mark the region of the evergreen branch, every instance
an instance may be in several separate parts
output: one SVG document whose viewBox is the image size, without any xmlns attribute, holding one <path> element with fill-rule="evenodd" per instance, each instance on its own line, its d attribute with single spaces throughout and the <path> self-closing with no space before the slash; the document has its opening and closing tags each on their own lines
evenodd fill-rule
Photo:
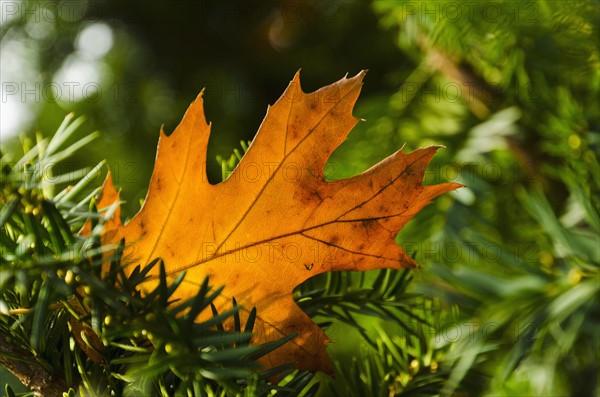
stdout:
<svg viewBox="0 0 600 397">
<path fill-rule="evenodd" d="M 79 148 L 86 140 L 73 144 L 63 151 L 60 146 L 82 121 L 68 116 L 48 145 L 43 139 L 14 165 L 7 164 L 2 170 L 1 210 L 0 218 L 3 265 L 0 289 L 0 310 L 1 363 L 12 371 L 21 382 L 39 395 L 60 395 L 70 387 L 77 387 L 82 393 L 94 395 L 121 394 L 126 390 L 146 394 L 238 395 L 253 390 L 252 395 L 266 395 L 275 389 L 282 393 L 312 395 L 318 384 L 308 387 L 312 374 L 296 371 L 291 374 L 289 365 L 261 373 L 256 360 L 291 340 L 295 334 L 261 345 L 250 344 L 256 315 L 254 308 L 245 325 L 240 321 L 238 304 L 234 300 L 231 309 L 218 313 L 213 303 L 223 288 L 213 289 L 205 279 L 196 295 L 184 301 L 177 301 L 171 298 L 184 279 L 185 272 L 172 281 L 167 279 L 164 265 L 160 259 L 136 266 L 125 274 L 124 242 L 115 247 L 102 247 L 100 241 L 103 215 L 97 213 L 92 195 L 72 204 L 86 188 L 103 163 L 88 172 L 80 172 L 81 180 L 53 195 L 55 185 L 73 178 L 53 178 L 50 183 L 38 169 L 44 168 L 46 172 L 54 166 L 53 159 L 61 159 Z M 151 291 L 141 286 L 147 283 L 151 268 L 160 266 L 157 285 Z M 91 221 L 91 235 L 85 236 L 77 234 L 85 220 Z M 209 307 L 213 309 L 213 317 L 199 322 L 197 317 Z M 91 199 L 92 203 L 85 216 L 73 210 L 87 204 Z M 286 377 L 282 385 L 274 385 L 268 380 L 274 376 Z M 226 330 L 225 322 L 235 324 L 234 330 Z"/>
<path fill-rule="evenodd" d="M 591 203 L 592 196 L 575 183 L 568 183 L 572 195 L 583 201 L 582 207 L 586 209 L 579 224 L 569 228 L 563 226 L 540 188 L 528 192 L 523 189 L 517 194 L 523 205 L 540 226 L 540 236 L 547 235 L 549 244 L 539 248 L 547 252 L 553 252 L 556 265 L 552 267 L 535 266 L 519 261 L 502 261 L 503 274 L 497 274 L 488 270 L 457 266 L 451 272 L 448 265 L 431 265 L 430 270 L 439 278 L 436 282 L 422 287 L 435 292 L 449 303 L 461 303 L 465 322 L 473 321 L 480 325 L 471 338 L 457 341 L 453 350 L 445 358 L 451 370 L 443 392 L 449 396 L 466 378 L 468 370 L 493 355 L 496 361 L 502 360 L 504 365 L 497 375 L 500 382 L 507 382 L 518 369 L 544 362 L 550 365 L 552 371 L 568 373 L 570 378 L 582 380 L 572 384 L 576 395 L 594 394 L 598 384 L 573 367 L 568 355 L 576 351 L 579 362 L 592 373 L 598 369 L 596 357 L 598 349 L 597 331 L 600 306 L 596 298 L 600 292 L 600 253 L 597 247 L 597 237 L 584 231 L 595 228 L 598 212 Z M 492 325 L 493 336 L 484 328 Z M 564 171 L 564 178 L 570 178 L 569 172 Z M 520 307 L 517 312 L 506 308 Z M 492 242 L 481 240 L 489 246 Z"/>
<path fill-rule="evenodd" d="M 412 277 L 409 270 L 396 271 L 389 269 L 382 269 L 357 275 L 350 272 L 341 272 L 327 273 L 310 279 L 299 288 L 294 297 L 301 309 L 312 317 L 321 316 L 338 320 L 362 330 L 362 328 L 351 314 L 367 315 L 375 317 L 402 325 L 406 316 L 418 322 L 427 322 L 415 314 L 410 309 L 417 301 L 417 295 L 408 292 Z"/>
</svg>

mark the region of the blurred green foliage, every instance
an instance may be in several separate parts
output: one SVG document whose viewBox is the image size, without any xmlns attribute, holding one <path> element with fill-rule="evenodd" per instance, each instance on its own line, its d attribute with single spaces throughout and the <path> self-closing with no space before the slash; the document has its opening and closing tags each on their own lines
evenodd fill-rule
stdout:
<svg viewBox="0 0 600 397">
<path fill-rule="evenodd" d="M 596 1 L 367 1 L 224 1 L 128 2 L 83 0 L 76 2 L 2 2 L 2 150 L 17 159 L 18 139 L 7 136 L 5 120 L 9 105 L 24 108 L 27 115 L 12 133 L 40 130 L 49 135 L 69 111 L 87 116 L 86 131 L 100 130 L 101 137 L 77 153 L 62 173 L 107 160 L 126 201 L 125 214 L 131 216 L 146 193 L 161 123 L 171 132 L 193 98 L 204 86 L 207 119 L 214 122 L 208 157 L 224 156 L 209 169 L 211 180 L 217 182 L 237 161 L 219 164 L 240 140 L 251 140 L 268 105 L 274 102 L 299 67 L 306 92 L 368 67 L 369 72 L 354 114 L 363 119 L 332 157 L 325 172 L 330 179 L 348 177 L 366 169 L 402 146 L 406 151 L 432 144 L 445 144 L 428 169 L 426 183 L 456 180 L 467 187 L 436 200 L 399 233 L 398 242 L 423 266 L 408 280 L 372 273 L 315 279 L 297 289 L 295 298 L 324 325 L 335 342 L 329 350 L 339 366 L 336 381 L 318 375 L 320 395 L 450 395 L 591 396 L 599 394 L 599 221 L 600 71 L 599 44 L 600 4 Z M 100 173 L 89 190 L 102 182 Z"/>
</svg>

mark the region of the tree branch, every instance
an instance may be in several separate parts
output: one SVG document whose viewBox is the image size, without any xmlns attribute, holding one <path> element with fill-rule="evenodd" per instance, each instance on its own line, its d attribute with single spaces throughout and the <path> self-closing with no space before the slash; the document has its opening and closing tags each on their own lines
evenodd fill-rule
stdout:
<svg viewBox="0 0 600 397">
<path fill-rule="evenodd" d="M 63 393 L 69 389 L 65 379 L 57 375 L 49 373 L 35 358 L 31 352 L 19 346 L 10 343 L 8 338 L 0 332 L 0 364 L 6 368 L 14 375 L 28 388 L 38 396 L 51 397 L 62 397 Z M 19 357 L 19 359 L 11 358 L 12 357 Z"/>
<path fill-rule="evenodd" d="M 478 75 L 472 65 L 458 59 L 454 59 L 442 50 L 430 44 L 427 38 L 422 37 L 419 43 L 419 47 L 424 54 L 428 66 L 443 75 L 449 80 L 457 82 L 461 87 L 462 92 L 468 92 L 465 102 L 475 116 L 482 120 L 487 119 L 491 113 L 499 110 L 504 103 L 504 99 L 502 90 L 486 81 L 482 76 Z M 530 166 L 539 163 L 539 159 L 535 158 L 530 147 L 512 137 L 505 137 L 508 144 L 515 154 L 520 164 L 531 173 L 530 179 L 545 182 L 538 170 Z"/>
</svg>

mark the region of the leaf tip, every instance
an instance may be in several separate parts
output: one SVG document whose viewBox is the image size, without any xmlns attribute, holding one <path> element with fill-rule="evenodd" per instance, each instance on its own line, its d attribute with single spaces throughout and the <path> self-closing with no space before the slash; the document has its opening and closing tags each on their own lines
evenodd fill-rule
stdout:
<svg viewBox="0 0 600 397">
<path fill-rule="evenodd" d="M 109 168 L 102 188 L 102 192 L 109 192 L 111 195 L 114 194 L 118 195 L 119 194 L 116 189 L 113 182 L 112 174 L 110 168 Z"/>
<path fill-rule="evenodd" d="M 364 69 L 362 70 L 354 76 L 349 79 L 352 80 L 357 80 L 357 82 L 361 83 L 366 75 L 368 71 L 368 69 Z M 346 74 L 345 78 L 347 78 L 348 74 Z"/>
<path fill-rule="evenodd" d="M 291 79 L 291 83 L 300 83 L 300 74 L 302 69 L 300 67 L 296 72 L 292 80 Z"/>
<path fill-rule="evenodd" d="M 199 112 L 204 113 L 203 101 L 203 97 L 205 89 L 205 87 L 203 87 L 189 107 L 188 110 L 193 109 L 194 113 Z"/>
<path fill-rule="evenodd" d="M 165 123 L 161 124 L 159 135 L 159 140 L 163 138 L 167 139 L 167 135 L 164 130 L 164 124 Z"/>
<path fill-rule="evenodd" d="M 460 183 L 453 182 L 449 183 L 452 185 L 452 190 L 455 190 L 463 188 L 468 188 L 468 185 Z"/>
</svg>

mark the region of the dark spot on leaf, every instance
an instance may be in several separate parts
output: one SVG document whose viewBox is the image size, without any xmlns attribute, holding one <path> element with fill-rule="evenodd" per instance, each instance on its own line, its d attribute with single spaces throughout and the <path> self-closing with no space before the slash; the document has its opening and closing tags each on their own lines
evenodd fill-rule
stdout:
<svg viewBox="0 0 600 397">
<path fill-rule="evenodd" d="M 321 202 L 322 198 L 319 192 L 314 188 L 310 186 L 305 185 L 296 190 L 295 198 L 299 199 L 299 201 L 306 205 L 315 202 Z"/>
<path fill-rule="evenodd" d="M 361 221 L 363 227 L 367 229 L 369 229 L 375 226 L 376 221 L 373 219 L 366 219 Z"/>
</svg>

